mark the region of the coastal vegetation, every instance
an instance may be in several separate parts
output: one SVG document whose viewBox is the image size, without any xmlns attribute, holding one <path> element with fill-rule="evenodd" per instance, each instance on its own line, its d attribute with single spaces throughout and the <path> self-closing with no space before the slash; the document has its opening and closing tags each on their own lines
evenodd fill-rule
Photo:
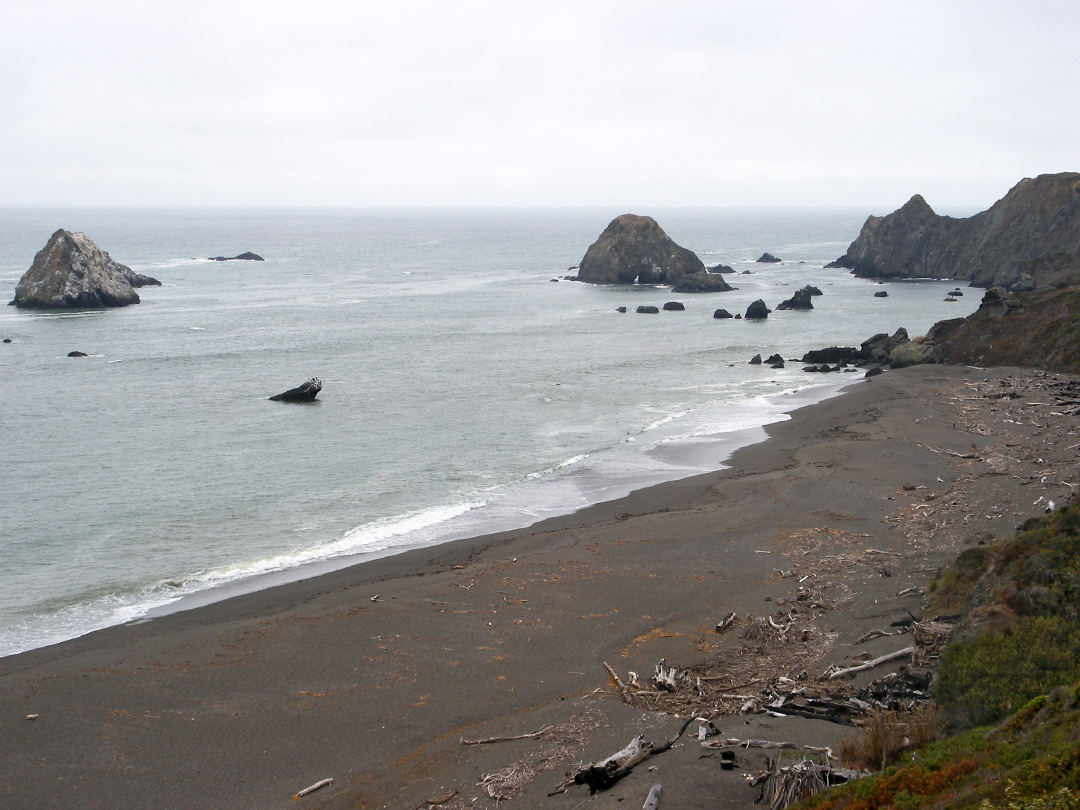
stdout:
<svg viewBox="0 0 1080 810">
<path fill-rule="evenodd" d="M 1080 636 L 1080 503 L 1072 502 L 1045 516 L 1027 521 L 1015 537 L 1007 542 L 968 549 L 938 575 L 932 587 L 931 611 L 952 609 L 961 598 L 966 603 L 963 620 L 943 655 L 934 691 L 946 737 L 898 755 L 898 762 L 874 776 L 844 785 L 801 803 L 815 810 L 874 810 L 878 808 L 980 808 L 984 810 L 1031 808 L 1054 810 L 1080 807 Z M 862 755 L 865 761 L 845 762 L 857 766 L 872 765 L 872 754 L 888 748 L 881 719 L 865 728 L 861 736 L 844 751 L 847 758 Z"/>
</svg>

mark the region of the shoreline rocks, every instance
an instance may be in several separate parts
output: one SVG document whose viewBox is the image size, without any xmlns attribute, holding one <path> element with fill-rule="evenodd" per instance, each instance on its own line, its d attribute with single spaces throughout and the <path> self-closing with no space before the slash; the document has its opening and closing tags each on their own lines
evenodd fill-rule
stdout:
<svg viewBox="0 0 1080 810">
<path fill-rule="evenodd" d="M 987 210 L 964 219 L 938 215 L 918 193 L 889 216 L 870 216 L 843 256 L 826 266 L 850 269 L 854 275 L 867 278 L 949 278 L 969 281 L 972 286 L 986 288 L 997 286 L 1009 288 L 1019 283 L 1031 290 L 1080 284 L 1080 173 L 1066 172 L 1023 179 Z"/>
</svg>

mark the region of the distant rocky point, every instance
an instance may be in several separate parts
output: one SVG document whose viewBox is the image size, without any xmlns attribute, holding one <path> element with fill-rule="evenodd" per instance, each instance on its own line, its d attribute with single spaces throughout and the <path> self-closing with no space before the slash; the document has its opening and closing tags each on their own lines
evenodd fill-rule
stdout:
<svg viewBox="0 0 1080 810">
<path fill-rule="evenodd" d="M 228 261 L 264 261 L 263 257 L 252 252 L 248 251 L 232 257 L 217 256 L 208 258 L 208 260 L 221 262 Z"/>
<path fill-rule="evenodd" d="M 112 260 L 108 253 L 100 250 L 85 234 L 58 229 L 50 238 L 44 248 L 37 253 L 30 268 L 17 283 L 14 299 L 9 304 L 20 308 L 39 309 L 95 309 L 126 306 L 139 303 L 140 299 L 134 288 L 150 285 L 161 285 L 158 280 L 136 273 L 126 266 Z"/>
<path fill-rule="evenodd" d="M 918 193 L 902 207 L 886 217 L 870 216 L 846 253 L 828 266 L 850 269 L 856 276 L 871 278 L 946 278 L 970 281 L 972 286 L 1035 289 L 1056 288 L 1080 283 L 1080 173 L 1068 172 L 1023 179 L 989 209 L 966 219 L 938 215 Z"/>
<path fill-rule="evenodd" d="M 598 239 L 588 249 L 579 266 L 577 280 L 596 284 L 677 284 L 686 276 L 706 273 L 703 263 L 693 252 L 676 244 L 651 217 L 625 214 L 613 219 Z"/>
</svg>

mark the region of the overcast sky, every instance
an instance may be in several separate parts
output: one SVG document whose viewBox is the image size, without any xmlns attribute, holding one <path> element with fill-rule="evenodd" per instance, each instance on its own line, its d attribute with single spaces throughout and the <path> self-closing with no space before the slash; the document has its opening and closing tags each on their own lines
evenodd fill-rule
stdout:
<svg viewBox="0 0 1080 810">
<path fill-rule="evenodd" d="M 1080 72 L 1076 44 L 1080 4 L 1072 0 L 887 2 L 597 1 L 328 2 L 291 0 L 136 2 L 7 0 L 0 35 L 0 204 L 440 206 L 729 206 L 844 205 L 887 213 L 918 191 L 936 208 L 986 208 L 1025 175 L 1080 169 Z"/>
</svg>

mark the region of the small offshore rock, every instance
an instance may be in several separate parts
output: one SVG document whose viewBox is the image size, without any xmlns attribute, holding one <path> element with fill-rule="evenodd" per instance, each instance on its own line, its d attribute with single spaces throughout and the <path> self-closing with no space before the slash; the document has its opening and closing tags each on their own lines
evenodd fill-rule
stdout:
<svg viewBox="0 0 1080 810">
<path fill-rule="evenodd" d="M 320 378 L 311 378 L 299 386 L 269 398 L 272 401 L 295 402 L 309 402 L 313 401 L 321 390 L 322 384 Z"/>
<path fill-rule="evenodd" d="M 616 311 L 620 313 L 626 313 L 627 311 L 627 307 L 625 306 L 619 306 Z"/>
<path fill-rule="evenodd" d="M 2 342 L 6 344 L 8 344 L 12 343 L 12 339 L 10 338 L 4 338 Z"/>
<path fill-rule="evenodd" d="M 754 320 L 766 319 L 771 311 L 765 304 L 763 300 L 759 299 L 750 304 L 744 316 L 748 319 L 756 319 Z"/>
<path fill-rule="evenodd" d="M 803 288 L 812 296 L 820 296 L 824 294 L 817 286 L 807 285 Z"/>
<path fill-rule="evenodd" d="M 659 310 L 656 306 L 648 305 L 642 305 L 637 307 L 636 312 L 639 314 L 658 314 Z"/>
<path fill-rule="evenodd" d="M 765 360 L 765 363 L 776 369 L 784 368 L 785 364 L 784 359 L 778 354 L 775 353 Z"/>
<path fill-rule="evenodd" d="M 232 257 L 218 256 L 209 258 L 208 260 L 221 262 L 228 261 L 257 261 L 261 262 L 265 259 L 258 254 L 248 251 L 247 251 Z"/>
<path fill-rule="evenodd" d="M 760 354 L 756 354 L 750 359 L 749 364 L 754 365 L 761 365 L 763 361 Z"/>
<path fill-rule="evenodd" d="M 724 309 L 718 309 L 714 312 L 713 317 L 715 319 L 729 319 L 733 318 L 732 314 L 728 310 Z"/>
<path fill-rule="evenodd" d="M 719 264 L 712 267 L 707 267 L 707 272 L 715 274 L 734 274 L 736 271 L 731 267 L 723 264 Z"/>
<path fill-rule="evenodd" d="M 814 308 L 811 300 L 811 294 L 806 287 L 795 292 L 791 298 L 780 303 L 777 307 L 778 310 L 811 310 Z"/>
<path fill-rule="evenodd" d="M 764 252 L 756 261 L 758 263 L 779 263 L 783 261 L 781 259 L 768 252 Z"/>
<path fill-rule="evenodd" d="M 666 302 L 663 306 L 664 311 L 685 311 L 685 306 L 681 302 L 672 301 L 670 302 Z"/>
<path fill-rule="evenodd" d="M 874 293 L 874 297 L 879 298 L 884 298 L 888 297 L 888 292 L 883 290 L 882 291 L 878 291 Z"/>
<path fill-rule="evenodd" d="M 67 357 L 72 358 L 79 358 L 88 356 L 86 353 L 76 350 L 68 353 Z"/>
</svg>

